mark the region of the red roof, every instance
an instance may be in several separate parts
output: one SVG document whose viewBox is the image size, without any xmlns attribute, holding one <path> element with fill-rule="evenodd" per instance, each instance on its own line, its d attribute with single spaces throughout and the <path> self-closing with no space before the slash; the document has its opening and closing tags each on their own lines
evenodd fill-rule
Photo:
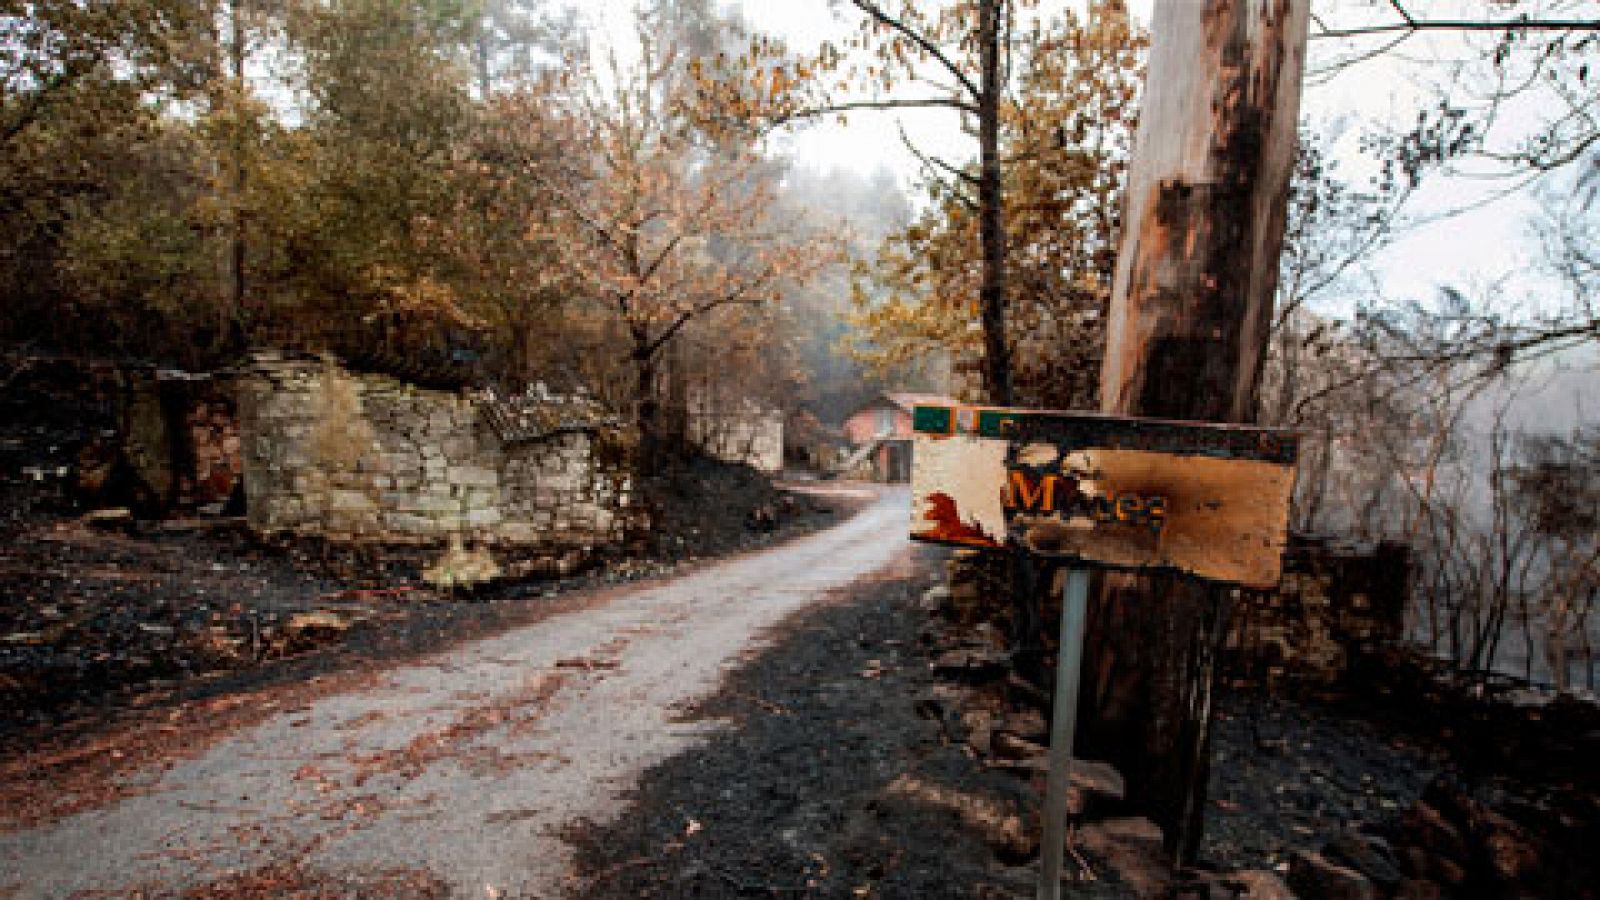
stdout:
<svg viewBox="0 0 1600 900">
<path fill-rule="evenodd" d="M 909 413 L 918 405 L 952 406 L 956 405 L 956 400 L 943 395 L 924 393 L 900 392 L 886 392 L 882 395 L 895 405 Z"/>
</svg>

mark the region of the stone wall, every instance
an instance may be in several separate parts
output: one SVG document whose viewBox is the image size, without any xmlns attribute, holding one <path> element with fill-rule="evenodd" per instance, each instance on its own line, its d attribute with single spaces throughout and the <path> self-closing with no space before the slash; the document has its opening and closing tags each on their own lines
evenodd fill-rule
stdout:
<svg viewBox="0 0 1600 900">
<path fill-rule="evenodd" d="M 573 410 L 592 412 L 592 405 L 574 398 L 538 397 L 528 418 L 545 425 L 507 424 L 506 403 L 481 395 L 419 388 L 385 375 L 351 373 L 330 362 L 260 357 L 240 379 L 239 405 L 248 520 L 258 531 L 315 535 L 337 540 L 434 541 L 456 535 L 481 543 L 549 549 L 584 548 L 621 541 L 633 523 L 632 480 L 621 460 L 596 451 L 606 426 L 595 415 L 573 416 Z"/>
<path fill-rule="evenodd" d="M 235 408 L 235 385 L 230 373 L 193 373 L 134 364 L 62 362 L 60 371 L 77 370 L 81 392 L 102 397 L 115 428 L 90 437 L 79 460 L 79 474 L 86 480 L 104 482 L 111 495 L 90 491 L 84 499 L 92 503 L 131 504 L 142 515 L 168 515 L 191 511 L 218 512 L 227 509 L 241 478 L 240 446 Z M 124 469 L 118 465 L 118 457 L 127 464 Z M 107 483 L 126 478 L 125 484 Z"/>
<path fill-rule="evenodd" d="M 687 421 L 688 441 L 714 458 L 729 462 L 747 464 L 761 472 L 776 473 L 782 469 L 784 460 L 784 421 L 779 411 L 748 406 L 735 412 L 705 410 L 691 407 Z"/>
<path fill-rule="evenodd" d="M 1292 681 L 1330 685 L 1342 680 L 1352 665 L 1403 637 L 1410 556 L 1403 545 L 1383 543 L 1372 546 L 1355 546 L 1297 538 L 1285 552 L 1283 577 L 1276 592 L 1248 592 L 1235 607 L 1228 636 L 1229 668 L 1236 674 L 1269 682 Z"/>
</svg>

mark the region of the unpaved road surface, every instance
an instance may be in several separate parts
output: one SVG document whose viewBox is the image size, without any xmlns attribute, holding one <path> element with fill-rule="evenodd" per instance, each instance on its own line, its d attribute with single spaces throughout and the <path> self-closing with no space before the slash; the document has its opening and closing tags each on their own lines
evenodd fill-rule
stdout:
<svg viewBox="0 0 1600 900">
<path fill-rule="evenodd" d="M 607 821 L 617 813 L 619 798 L 646 768 L 693 746 L 716 722 L 676 722 L 677 713 L 717 688 L 723 672 L 757 649 L 762 630 L 827 593 L 903 560 L 907 494 L 895 489 L 840 526 L 664 582 L 621 590 L 605 604 L 468 644 L 415 664 L 378 673 L 375 687 L 331 696 L 267 720 L 156 776 L 148 792 L 35 829 L 0 835 L 0 896 L 59 897 L 82 891 L 118 896 L 137 890 L 161 893 L 273 866 L 293 865 L 337 876 L 405 870 L 427 873 L 459 897 L 555 897 L 569 885 L 571 852 L 560 833 L 580 820 Z"/>
</svg>

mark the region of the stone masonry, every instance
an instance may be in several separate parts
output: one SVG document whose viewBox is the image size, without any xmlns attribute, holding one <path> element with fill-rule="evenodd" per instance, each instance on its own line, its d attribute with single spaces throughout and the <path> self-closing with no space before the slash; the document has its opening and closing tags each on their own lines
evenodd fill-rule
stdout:
<svg viewBox="0 0 1600 900">
<path fill-rule="evenodd" d="M 535 395 L 507 402 L 486 394 L 422 389 L 385 375 L 351 373 L 329 360 L 287 360 L 258 355 L 240 380 L 239 409 L 248 521 L 258 531 L 351 540 L 434 542 L 454 536 L 480 543 L 555 552 L 620 542 L 634 524 L 632 476 L 618 453 L 600 452 L 617 426 L 586 400 Z"/>
<path fill-rule="evenodd" d="M 710 456 L 727 462 L 747 464 L 761 472 L 772 474 L 782 470 L 784 459 L 784 422 L 780 412 L 752 407 L 730 413 L 692 411 L 688 420 L 688 440 Z"/>
<path fill-rule="evenodd" d="M 1227 665 L 1233 673 L 1274 683 L 1285 681 L 1327 686 L 1340 682 L 1354 664 L 1403 638 L 1410 558 L 1404 545 L 1384 543 L 1373 546 L 1356 546 L 1296 537 L 1284 554 L 1284 574 L 1276 592 L 1245 592 L 1230 621 Z"/>
</svg>

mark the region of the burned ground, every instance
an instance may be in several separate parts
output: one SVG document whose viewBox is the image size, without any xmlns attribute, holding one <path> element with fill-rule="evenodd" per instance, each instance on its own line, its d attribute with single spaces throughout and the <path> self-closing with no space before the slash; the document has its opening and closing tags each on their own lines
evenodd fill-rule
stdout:
<svg viewBox="0 0 1600 900">
<path fill-rule="evenodd" d="M 1005 758 L 1000 726 L 969 729 L 948 704 L 951 696 L 981 697 L 988 689 L 969 680 L 985 667 L 955 666 L 948 629 L 931 624 L 923 589 L 935 582 L 925 549 L 913 573 L 866 583 L 789 622 L 770 648 L 730 675 L 721 692 L 686 715 L 728 721 L 705 745 L 652 769 L 615 819 L 573 829 L 581 873 L 574 897 L 878 896 L 887 898 L 1032 896 L 1036 874 L 1039 779 Z M 1451 740 L 1442 721 L 1400 721 L 1350 697 L 1274 694 L 1241 682 L 1219 692 L 1211 786 L 1200 866 L 1170 879 L 1158 829 L 1145 836 L 1125 805 L 1105 802 L 1080 827 L 1077 850 L 1096 878 L 1073 883 L 1073 897 L 1246 897 L 1291 885 L 1303 898 L 1329 897 L 1356 882 L 1380 897 L 1590 896 L 1592 866 L 1581 850 L 1598 823 L 1593 792 L 1508 778 Z M 1416 824 L 1434 816 L 1432 803 L 1457 819 L 1444 833 L 1462 835 L 1461 858 L 1425 856 L 1417 843 L 1437 840 Z M 1451 872 L 1465 872 L 1468 882 L 1448 883 Z"/>
<path fill-rule="evenodd" d="M 773 646 L 730 675 L 720 692 L 685 715 L 728 721 L 706 744 L 648 771 L 630 802 L 611 822 L 584 824 L 569 835 L 579 849 L 578 897 L 727 897 L 776 895 L 905 898 L 1033 896 L 1038 822 L 1037 799 L 1027 774 L 986 764 L 937 710 L 942 677 L 932 663 L 942 649 L 929 640 L 928 614 L 919 603 L 943 552 L 921 548 L 911 571 L 898 576 L 863 582 L 778 629 Z M 1132 897 L 1117 873 L 1090 854 L 1100 879 L 1074 886 L 1075 897 Z"/>
<path fill-rule="evenodd" d="M 323 692 L 360 689 L 364 669 L 606 600 L 605 586 L 675 570 L 836 521 L 852 502 L 785 493 L 751 470 L 703 460 L 681 466 L 647 487 L 658 526 L 646 540 L 563 576 L 448 597 L 428 591 L 417 576 L 429 558 L 413 549 L 262 541 L 231 519 L 86 518 L 94 507 L 50 478 L 73 461 L 99 421 L 93 409 L 0 423 L 0 488 L 6 501 L 0 527 L 0 787 L 0 828 L 35 824 L 145 788 L 153 772 L 269 715 L 302 708 Z M 1008 718 L 1041 710 L 940 710 L 939 699 L 982 700 L 995 680 L 1008 685 L 1006 655 L 991 626 L 951 621 L 932 627 L 922 590 L 934 582 L 935 552 L 923 549 L 907 573 L 866 582 L 795 618 L 714 697 L 684 715 L 730 722 L 703 747 L 656 767 L 616 819 L 572 830 L 583 869 L 582 896 L 1026 896 L 1032 892 L 1039 779 L 1004 753 L 1036 753 L 1042 734 L 1016 732 Z M 1312 859 L 1342 869 L 1359 856 L 1388 897 L 1397 877 L 1442 886 L 1440 896 L 1585 896 L 1599 877 L 1585 849 L 1600 838 L 1600 807 L 1589 770 L 1600 722 L 1559 702 L 1510 719 L 1464 692 L 1434 694 L 1422 674 L 1395 670 L 1371 679 L 1386 692 L 1362 702 L 1268 695 L 1249 687 L 1221 692 L 1203 860 L 1216 866 L 1278 870 L 1302 888 Z M 1095 845 L 1090 828 L 1081 847 L 1100 880 L 1074 886 L 1078 896 L 1129 896 L 1128 880 Z M 216 887 L 220 897 L 300 884 L 294 871 L 264 870 Z M 1438 834 L 1457 835 L 1455 849 L 1438 850 Z"/>
<path fill-rule="evenodd" d="M 421 585 L 418 573 L 429 561 L 427 553 L 405 548 L 361 548 L 261 542 L 229 522 L 182 524 L 128 521 L 107 529 L 58 511 L 37 513 L 8 531 L 0 571 L 0 735 L 126 704 L 138 695 L 173 690 L 197 679 L 224 680 L 207 691 L 241 685 L 241 674 L 335 644 L 359 655 L 380 656 L 427 650 L 454 638 L 529 619 L 559 593 L 665 573 L 680 565 L 744 549 L 836 521 L 841 505 L 785 494 L 733 466 L 701 466 L 694 480 L 720 498 L 721 510 L 690 530 L 664 534 L 637 554 L 604 554 L 568 577 L 499 586 L 472 595 L 442 596 Z"/>
<path fill-rule="evenodd" d="M 1215 746 L 1202 858 L 1222 865 L 1271 868 L 1286 865 L 1294 850 L 1315 850 L 1353 824 L 1390 818 L 1416 800 L 1430 780 L 1451 763 L 1440 747 L 1405 732 L 1318 704 L 1277 699 L 1247 686 L 1222 691 L 1216 716 Z"/>
<path fill-rule="evenodd" d="M 703 560 L 749 549 L 832 523 L 861 502 L 790 494 L 747 467 L 700 459 L 682 463 L 648 485 L 658 525 L 632 546 L 608 548 L 548 575 L 466 594 L 440 595 L 423 585 L 419 574 L 439 552 L 432 547 L 331 544 L 304 540 L 264 540 L 248 532 L 241 519 L 188 513 L 156 519 L 126 468 L 93 452 L 117 432 L 115 390 L 64 364 L 26 370 L 0 394 L 0 752 L 91 737 L 125 712 L 141 718 L 148 709 L 213 698 L 435 649 L 457 640 L 540 618 L 584 602 L 573 593 L 661 575 Z M 86 484 L 84 461 L 93 457 L 107 479 Z"/>
<path fill-rule="evenodd" d="M 1357 885 L 1378 897 L 1596 897 L 1600 866 L 1592 851 L 1600 842 L 1600 785 L 1591 767 L 1600 711 L 1575 699 L 1528 693 L 1499 698 L 1482 683 L 1450 676 L 1422 690 L 1393 668 L 1365 691 L 1272 696 L 1256 686 L 1232 687 L 1220 695 L 1203 858 L 1212 865 L 1270 868 L 1284 874 L 1302 898 L 1335 897 Z"/>
<path fill-rule="evenodd" d="M 576 828 L 570 838 L 578 845 L 583 897 L 808 895 L 914 897 L 1009 895 L 1029 890 L 1028 870 L 1006 866 L 986 842 L 981 818 L 989 814 L 997 830 L 1010 815 L 1026 820 L 1028 799 L 1024 783 L 1000 772 L 984 772 L 958 745 L 945 740 L 939 721 L 917 714 L 917 702 L 934 681 L 918 634 L 925 617 L 915 603 L 928 578 L 925 565 L 919 575 L 865 581 L 819 608 L 800 614 L 780 630 L 775 644 L 731 676 L 719 693 L 684 715 L 727 720 L 731 724 L 699 748 L 649 771 L 628 806 L 612 822 Z"/>
</svg>

